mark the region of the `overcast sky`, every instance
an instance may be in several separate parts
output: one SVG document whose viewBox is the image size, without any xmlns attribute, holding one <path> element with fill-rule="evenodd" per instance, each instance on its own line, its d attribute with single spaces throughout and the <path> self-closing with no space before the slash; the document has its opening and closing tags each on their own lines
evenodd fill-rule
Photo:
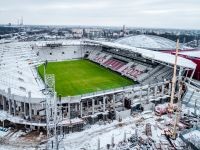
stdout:
<svg viewBox="0 0 200 150">
<path fill-rule="evenodd" d="M 16 23 L 18 18 L 24 17 L 24 24 L 56 25 L 89 25 L 120 26 L 124 25 L 134 27 L 151 27 L 174 28 L 200 29 L 200 0 L 0 0 L 0 24 L 9 23 Z"/>
</svg>

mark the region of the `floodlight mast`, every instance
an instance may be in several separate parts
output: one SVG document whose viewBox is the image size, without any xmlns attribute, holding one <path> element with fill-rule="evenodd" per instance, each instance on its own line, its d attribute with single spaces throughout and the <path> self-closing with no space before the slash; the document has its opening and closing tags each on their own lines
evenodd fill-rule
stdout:
<svg viewBox="0 0 200 150">
<path fill-rule="evenodd" d="M 172 84 L 171 96 L 170 101 L 170 105 L 169 106 L 171 111 L 173 111 L 174 96 L 175 90 L 176 80 L 177 76 L 176 78 L 177 63 L 178 57 L 179 43 L 179 39 L 177 39 L 176 48 L 175 60 L 173 73 Z"/>
<path fill-rule="evenodd" d="M 46 78 L 46 72 L 47 62 L 48 64 L 47 59 L 44 63 L 43 67 L 44 71 L 43 70 L 44 75 L 43 79 L 44 77 L 45 89 L 46 91 L 46 85 L 47 85 L 46 81 L 47 83 Z"/>
<path fill-rule="evenodd" d="M 58 104 L 57 98 L 57 94 L 55 90 L 55 75 L 53 74 L 45 74 L 45 80 L 46 104 L 46 115 L 47 133 L 47 137 L 48 139 L 46 147 L 48 150 L 51 149 L 59 149 L 59 144 L 61 141 L 63 137 L 60 138 L 58 131 L 58 128 L 60 128 L 60 131 L 63 135 L 62 131 L 63 127 L 61 121 L 63 120 L 62 115 L 62 110 L 61 97 L 59 97 L 59 102 Z M 45 72 L 46 71 L 46 67 L 44 67 Z M 59 103 L 59 107 L 57 106 Z M 46 64 L 47 66 L 47 63 Z"/>
</svg>

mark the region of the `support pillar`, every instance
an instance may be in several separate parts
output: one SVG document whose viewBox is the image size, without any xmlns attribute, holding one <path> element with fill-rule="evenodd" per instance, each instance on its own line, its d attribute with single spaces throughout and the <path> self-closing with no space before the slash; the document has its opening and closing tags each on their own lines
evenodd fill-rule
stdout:
<svg viewBox="0 0 200 150">
<path fill-rule="evenodd" d="M 103 112 L 105 112 L 105 101 L 106 97 L 104 95 L 103 100 Z"/>
<path fill-rule="evenodd" d="M 192 73 L 190 77 L 190 81 L 191 81 L 194 75 L 195 71 L 195 68 L 192 72 Z"/>
<path fill-rule="evenodd" d="M 3 95 L 1 95 L 1 99 L 0 102 L 2 105 L 2 109 L 3 107 Z"/>
<path fill-rule="evenodd" d="M 157 92 L 158 86 L 156 85 L 154 89 L 154 97 L 157 98 Z"/>
<path fill-rule="evenodd" d="M 6 107 L 6 99 L 3 95 L 3 110 L 6 111 L 7 110 Z"/>
<path fill-rule="evenodd" d="M 183 70 L 183 68 L 181 66 L 180 68 L 178 76 L 179 81 L 180 80 L 182 76 Z"/>
<path fill-rule="evenodd" d="M 70 103 L 68 103 L 68 117 L 70 120 L 71 117 L 71 115 L 70 112 L 71 114 L 70 110 L 71 112 L 70 107 Z"/>
<path fill-rule="evenodd" d="M 10 97 L 8 100 L 9 109 L 9 113 L 12 114 L 12 103 Z"/>
<path fill-rule="evenodd" d="M 139 99 L 141 105 L 142 103 L 142 88 L 140 88 L 140 92 Z"/>
<path fill-rule="evenodd" d="M 26 108 L 26 103 L 24 101 L 24 116 L 28 115 L 27 114 L 26 111 L 27 113 Z"/>
<path fill-rule="evenodd" d="M 92 99 L 92 114 L 94 114 L 94 99 Z"/>
<path fill-rule="evenodd" d="M 164 82 L 162 85 L 162 91 L 161 92 L 163 98 L 164 95 Z"/>
<path fill-rule="evenodd" d="M 147 94 L 147 100 L 149 103 L 150 93 L 150 87 L 148 85 Z"/>
<path fill-rule="evenodd" d="M 115 111 L 115 106 L 116 96 L 117 95 L 113 94 L 113 108 Z M 124 105 L 124 100 L 125 96 L 123 92 L 123 107 Z"/>
<path fill-rule="evenodd" d="M 32 118 L 32 110 L 31 97 L 31 92 L 28 93 L 29 101 L 29 116 L 31 120 Z"/>
<path fill-rule="evenodd" d="M 82 102 L 80 102 L 80 116 L 82 117 L 83 116 L 82 107 Z"/>
<path fill-rule="evenodd" d="M 11 115 L 11 90 L 12 89 L 8 88 L 8 94 L 7 98 L 8 102 L 9 112 Z"/>
<path fill-rule="evenodd" d="M 13 106 L 14 112 L 14 116 L 16 116 L 16 102 L 13 98 Z"/>
<path fill-rule="evenodd" d="M 77 113 L 78 109 L 78 103 L 75 103 L 75 110 Z"/>
<path fill-rule="evenodd" d="M 169 84 L 168 95 L 171 95 L 171 86 L 172 86 L 170 82 Z"/>
</svg>

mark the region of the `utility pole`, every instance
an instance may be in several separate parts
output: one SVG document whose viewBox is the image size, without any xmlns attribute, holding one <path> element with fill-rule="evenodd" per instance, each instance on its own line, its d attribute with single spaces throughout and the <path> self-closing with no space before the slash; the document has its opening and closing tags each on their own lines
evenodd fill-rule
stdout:
<svg viewBox="0 0 200 150">
<path fill-rule="evenodd" d="M 176 82 L 176 77 L 177 63 L 178 56 L 179 44 L 179 39 L 177 39 L 176 47 L 176 51 L 175 60 L 173 73 L 172 84 L 172 88 L 171 93 L 170 102 L 168 110 L 169 112 L 173 112 L 174 107 L 173 109 L 174 97 Z"/>
</svg>

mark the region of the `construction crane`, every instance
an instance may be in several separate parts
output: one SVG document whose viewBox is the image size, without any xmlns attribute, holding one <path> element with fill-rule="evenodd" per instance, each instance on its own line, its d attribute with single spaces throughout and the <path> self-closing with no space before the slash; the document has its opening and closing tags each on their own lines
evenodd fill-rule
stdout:
<svg viewBox="0 0 200 150">
<path fill-rule="evenodd" d="M 171 113 L 174 111 L 174 100 L 175 90 L 176 80 L 177 76 L 176 78 L 177 63 L 178 56 L 179 44 L 179 39 L 177 39 L 176 48 L 175 60 L 173 73 L 172 84 L 172 88 L 171 93 L 170 102 L 168 106 L 168 112 Z"/>
<path fill-rule="evenodd" d="M 181 105 L 181 101 L 182 89 L 183 85 L 181 82 L 179 85 L 178 100 L 178 106 L 176 110 L 175 121 L 173 130 L 171 138 L 174 139 L 176 139 L 177 133 L 177 126 L 180 120 Z"/>
<path fill-rule="evenodd" d="M 181 97 L 183 90 L 182 92 L 183 84 L 184 83 L 180 82 L 179 85 L 178 99 L 178 103 L 177 106 L 178 106 L 176 110 L 175 119 L 174 119 L 175 121 L 172 129 L 166 130 L 165 133 L 166 136 L 172 139 L 176 139 L 177 135 L 177 126 L 180 120 L 181 105 Z"/>
</svg>

